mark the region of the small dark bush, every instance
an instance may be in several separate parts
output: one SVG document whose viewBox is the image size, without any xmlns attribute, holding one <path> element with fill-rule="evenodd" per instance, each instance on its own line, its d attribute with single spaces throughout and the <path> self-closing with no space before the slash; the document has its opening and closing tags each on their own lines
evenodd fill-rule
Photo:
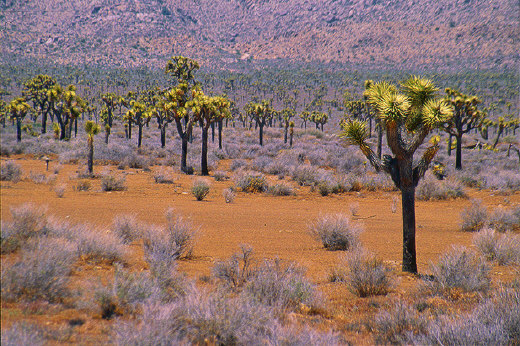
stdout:
<svg viewBox="0 0 520 346">
<path fill-rule="evenodd" d="M 201 179 L 199 179 L 194 182 L 191 190 L 194 197 L 199 201 L 201 201 L 209 194 L 210 188 L 208 181 Z"/>
<path fill-rule="evenodd" d="M 228 177 L 226 173 L 222 171 L 215 171 L 213 175 L 214 179 L 217 181 L 223 181 L 228 179 Z"/>
<path fill-rule="evenodd" d="M 90 181 L 86 180 L 82 180 L 78 181 L 75 188 L 76 188 L 76 191 L 89 191 L 91 187 L 91 185 Z"/>
<path fill-rule="evenodd" d="M 443 200 L 455 198 L 461 198 L 466 197 L 462 184 L 457 181 L 449 179 L 447 180 L 439 180 L 432 174 L 427 174 L 423 180 L 419 184 L 416 189 L 416 198 L 419 200 Z"/>
<path fill-rule="evenodd" d="M 19 181 L 20 181 L 22 174 L 22 170 L 20 165 L 11 160 L 5 162 L 4 163 L 3 161 L 0 167 L 1 172 L 0 173 L 0 180 L 3 181 L 11 181 L 15 183 Z"/>
<path fill-rule="evenodd" d="M 158 171 L 154 173 L 153 178 L 155 183 L 160 184 L 172 184 L 174 183 L 174 179 L 172 178 L 172 174 L 171 170 L 163 168 Z"/>
<path fill-rule="evenodd" d="M 357 247 L 360 243 L 359 236 L 362 231 L 362 228 L 359 224 L 352 222 L 348 216 L 341 214 L 330 214 L 319 217 L 314 223 L 310 225 L 310 232 L 313 237 L 321 241 L 324 247 L 328 250 L 334 251 L 339 250 L 349 250 Z"/>
</svg>

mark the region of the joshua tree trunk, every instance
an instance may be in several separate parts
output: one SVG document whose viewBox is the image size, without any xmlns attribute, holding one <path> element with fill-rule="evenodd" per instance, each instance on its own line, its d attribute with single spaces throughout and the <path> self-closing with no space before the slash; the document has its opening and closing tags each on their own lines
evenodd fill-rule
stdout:
<svg viewBox="0 0 520 346">
<path fill-rule="evenodd" d="M 290 135 L 289 139 L 290 138 L 289 144 L 290 142 L 290 146 L 292 149 L 293 143 L 293 137 L 294 133 L 291 127 Z"/>
<path fill-rule="evenodd" d="M 202 134 L 202 140 L 201 161 L 201 175 L 205 176 L 209 175 L 207 159 L 208 143 L 208 133 L 209 127 L 201 124 Z"/>
<path fill-rule="evenodd" d="M 214 143 L 215 139 L 215 123 L 213 122 L 211 123 L 212 135 L 212 143 Z"/>
<path fill-rule="evenodd" d="M 78 125 L 78 120 L 79 119 L 75 118 L 74 123 L 74 135 L 75 139 L 77 137 Z"/>
<path fill-rule="evenodd" d="M 462 151 L 462 136 L 456 136 L 456 167 L 454 167 L 458 170 L 461 170 L 462 168 L 462 157 L 461 159 Z"/>
<path fill-rule="evenodd" d="M 163 148 L 165 147 L 166 137 L 166 124 L 161 124 L 160 127 L 160 133 L 161 147 Z"/>
<path fill-rule="evenodd" d="M 143 124 L 139 123 L 138 126 L 138 148 L 140 148 L 142 143 L 142 134 Z"/>
<path fill-rule="evenodd" d="M 382 141 L 383 133 L 382 124 L 379 122 L 378 121 L 377 128 L 378 133 L 377 142 L 377 156 L 380 160 L 382 156 Z"/>
<path fill-rule="evenodd" d="M 451 134 L 449 134 L 448 142 L 447 151 L 448 156 L 451 156 L 452 146 L 452 139 L 453 135 Z"/>
<path fill-rule="evenodd" d="M 416 229 L 415 220 L 415 188 L 412 184 L 412 186 L 401 188 L 402 200 L 403 233 L 403 257 L 402 270 L 406 272 L 417 273 L 415 238 Z"/>
<path fill-rule="evenodd" d="M 259 124 L 259 143 L 262 147 L 263 145 L 263 130 L 264 126 L 263 124 Z"/>
<path fill-rule="evenodd" d="M 286 124 L 284 128 L 284 143 L 286 144 L 288 140 L 288 124 Z"/>
<path fill-rule="evenodd" d="M 94 153 L 93 136 L 90 136 L 89 134 L 88 141 L 88 170 L 90 175 L 94 174 L 93 173 L 93 157 Z"/>
<path fill-rule="evenodd" d="M 502 135 L 504 130 L 504 126 L 499 126 L 495 139 L 493 143 L 493 148 L 494 150 L 497 145 L 501 136 Z"/>
<path fill-rule="evenodd" d="M 19 117 L 16 118 L 17 135 L 17 142 L 21 142 L 21 118 Z"/>
<path fill-rule="evenodd" d="M 130 120 L 128 120 L 128 139 L 131 139 L 132 137 L 132 124 Z"/>
<path fill-rule="evenodd" d="M 218 134 L 219 148 L 221 151 L 223 147 L 222 144 L 222 136 L 223 124 L 223 120 L 220 120 L 218 123 Z M 227 124 L 227 120 L 226 118 L 226 122 Z"/>
<path fill-rule="evenodd" d="M 41 133 L 44 134 L 47 132 L 46 126 L 47 120 L 47 114 L 48 113 L 44 112 L 42 114 L 42 124 Z"/>
</svg>

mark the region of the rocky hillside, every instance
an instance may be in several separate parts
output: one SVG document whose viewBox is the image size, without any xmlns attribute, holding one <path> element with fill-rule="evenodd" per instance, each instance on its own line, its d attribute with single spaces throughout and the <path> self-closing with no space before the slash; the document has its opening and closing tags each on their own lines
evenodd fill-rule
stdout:
<svg viewBox="0 0 520 346">
<path fill-rule="evenodd" d="M 58 62 L 71 63 L 95 62 L 123 66 L 150 65 L 163 66 L 166 59 L 174 53 L 197 58 L 209 65 L 222 66 L 243 61 L 282 59 L 301 61 L 339 62 L 347 65 L 403 68 L 420 67 L 441 68 L 496 67 L 513 69 L 518 64 L 519 28 L 519 2 L 514 0 L 235 0 L 26 0 L 0 0 L 0 59 L 5 60 L 25 56 L 48 58 Z"/>
</svg>

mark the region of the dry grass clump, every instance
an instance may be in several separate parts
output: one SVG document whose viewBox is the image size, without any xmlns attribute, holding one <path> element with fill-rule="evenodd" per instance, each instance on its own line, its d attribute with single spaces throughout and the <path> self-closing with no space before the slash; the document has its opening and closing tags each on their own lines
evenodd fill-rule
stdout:
<svg viewBox="0 0 520 346">
<path fill-rule="evenodd" d="M 236 197 L 234 192 L 232 188 L 227 188 L 223 190 L 223 196 L 227 204 L 228 203 L 233 203 L 235 198 Z"/>
<path fill-rule="evenodd" d="M 249 172 L 239 172 L 235 178 L 235 184 L 241 191 L 251 193 L 264 192 L 268 190 L 268 184 L 266 178 L 263 174 L 259 173 Z"/>
<path fill-rule="evenodd" d="M 28 239 L 42 235 L 42 231 L 47 223 L 46 209 L 42 207 L 36 207 L 30 203 L 19 206 L 10 208 L 12 218 L 12 222 L 2 222 L 1 233 L 1 253 L 10 253 L 20 248 Z"/>
<path fill-rule="evenodd" d="M 9 161 L 3 162 L 0 166 L 0 180 L 3 181 L 10 181 L 15 183 L 19 181 L 20 181 L 22 174 L 22 170 L 20 165 L 11 160 L 7 160 Z"/>
<path fill-rule="evenodd" d="M 341 250 L 349 250 L 357 247 L 360 243 L 359 236 L 362 231 L 362 227 L 361 225 L 350 220 L 349 216 L 342 214 L 328 214 L 318 218 L 316 221 L 309 226 L 310 233 L 315 239 L 320 240 L 325 248 L 332 251 Z"/>
<path fill-rule="evenodd" d="M 431 293 L 436 294 L 450 295 L 453 291 L 474 292 L 485 292 L 489 289 L 491 284 L 490 274 L 490 268 L 483 258 L 463 247 L 453 247 L 450 251 L 440 257 L 438 263 L 430 265 L 433 273 L 433 279 L 424 285 Z"/>
<path fill-rule="evenodd" d="M 482 254 L 490 261 L 497 261 L 498 265 L 520 264 L 520 236 L 510 233 L 501 234 L 492 229 L 484 229 L 474 235 L 473 239 L 473 243 Z"/>
<path fill-rule="evenodd" d="M 333 270 L 331 277 L 331 281 L 340 282 L 346 282 L 351 292 L 360 297 L 365 297 L 377 295 L 385 295 L 390 292 L 392 285 L 391 274 L 392 270 L 373 254 L 364 249 L 357 249 L 357 250 L 347 253 L 342 264 Z"/>
<path fill-rule="evenodd" d="M 461 213 L 461 220 L 462 218 L 461 229 L 462 231 L 471 232 L 477 232 L 484 228 L 486 224 L 488 216 L 487 208 L 482 205 L 482 200 L 471 200 L 471 205 L 463 210 Z"/>
<path fill-rule="evenodd" d="M 108 174 L 104 174 L 101 179 L 101 187 L 102 191 L 122 191 L 126 190 L 126 184 L 125 186 L 126 178 L 123 176 L 116 176 L 109 173 Z"/>
</svg>

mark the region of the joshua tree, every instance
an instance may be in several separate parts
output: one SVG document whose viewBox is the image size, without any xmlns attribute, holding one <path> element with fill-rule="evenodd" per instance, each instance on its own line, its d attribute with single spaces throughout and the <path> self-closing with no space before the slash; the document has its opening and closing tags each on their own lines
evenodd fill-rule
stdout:
<svg viewBox="0 0 520 346">
<path fill-rule="evenodd" d="M 251 102 L 246 105 L 244 110 L 256 123 L 259 128 L 259 144 L 263 147 L 263 132 L 265 125 L 269 123 L 269 122 L 272 117 L 273 112 L 268 101 L 263 99 L 260 103 Z"/>
<path fill-rule="evenodd" d="M 402 94 L 393 86 L 385 82 L 374 83 L 370 88 L 380 88 L 382 93 L 369 94 L 368 101 L 374 108 L 386 132 L 387 143 L 395 157 L 386 154 L 383 160 L 378 159 L 373 151 L 367 143 L 368 135 L 365 123 L 358 120 L 347 120 L 342 123 L 343 135 L 350 143 L 358 145 L 363 153 L 377 171 L 385 171 L 390 175 L 395 185 L 401 191 L 402 199 L 403 233 L 403 260 L 402 267 L 403 271 L 417 273 L 415 241 L 415 189 L 419 181 L 424 175 L 430 163 L 438 150 L 438 137 L 434 138 L 431 146 L 427 148 L 419 162 L 414 167 L 413 156 L 415 152 L 423 142 L 432 129 L 446 121 L 452 116 L 452 110 L 446 102 L 435 97 L 437 89 L 431 80 L 416 77 L 412 77 L 402 84 Z"/>
<path fill-rule="evenodd" d="M 468 96 L 463 94 L 456 90 L 448 88 L 447 87 L 445 91 L 447 95 L 446 100 L 453 107 L 453 115 L 443 126 L 443 130 L 451 136 L 456 137 L 456 163 L 455 168 L 459 170 L 462 169 L 462 138 L 465 133 L 482 126 L 485 119 L 485 114 L 477 109 L 477 105 L 481 102 L 476 96 Z M 451 147 L 451 143 L 447 144 Z"/>
<path fill-rule="evenodd" d="M 187 107 L 191 109 L 195 121 L 198 121 L 202 131 L 201 169 L 201 175 L 209 175 L 207 159 L 208 143 L 208 131 L 212 123 L 218 122 L 225 118 L 230 117 L 230 113 L 229 109 L 230 103 L 225 97 L 211 97 L 205 96 L 199 88 L 194 91 L 194 98 L 187 103 Z"/>
<path fill-rule="evenodd" d="M 138 148 L 140 148 L 142 143 L 142 136 L 143 126 L 148 123 L 151 117 L 151 113 L 146 107 L 143 103 L 136 101 L 131 101 L 131 108 L 127 112 L 124 119 L 138 126 Z"/>
<path fill-rule="evenodd" d="M 7 104 L 4 100 L 0 99 L 0 123 L 2 123 L 2 127 L 5 128 L 6 119 L 7 113 Z"/>
<path fill-rule="evenodd" d="M 32 101 L 34 109 L 41 115 L 41 119 L 42 123 L 41 134 L 46 133 L 47 129 L 47 118 L 51 109 L 49 100 L 48 96 L 48 92 L 53 86 L 57 84 L 56 80 L 47 75 L 42 75 L 40 74 L 24 83 L 24 88 L 22 92 L 26 100 Z"/>
<path fill-rule="evenodd" d="M 282 121 L 283 119 L 284 133 L 284 143 L 287 143 L 288 139 L 288 134 L 289 126 L 291 122 L 291 120 L 296 114 L 295 110 L 291 108 L 286 108 L 281 111 Z"/>
<path fill-rule="evenodd" d="M 302 119 L 305 130 L 306 128 L 306 124 L 308 120 L 309 122 L 310 117 L 310 113 L 308 111 L 304 111 L 298 115 Z"/>
<path fill-rule="evenodd" d="M 293 145 L 294 126 L 295 125 L 293 121 L 292 120 L 289 124 L 289 129 L 290 143 L 290 147 L 294 146 Z"/>
<path fill-rule="evenodd" d="M 52 112 L 56 118 L 60 127 L 60 140 L 66 139 L 70 138 L 72 128 L 72 124 L 86 108 L 86 104 L 76 93 L 76 88 L 74 85 L 70 85 L 64 90 L 58 83 L 48 91 L 49 100 Z"/>
<path fill-rule="evenodd" d="M 323 131 L 324 123 L 325 125 L 328 121 L 328 116 L 326 113 L 318 111 L 313 111 L 310 116 L 310 121 L 316 124 L 316 129 L 319 129 L 321 125 L 321 131 Z"/>
<path fill-rule="evenodd" d="M 100 129 L 99 125 L 92 121 L 87 121 L 85 124 L 85 130 L 87 134 L 88 152 L 88 170 L 90 175 L 94 174 L 93 173 L 93 167 L 94 145 L 94 136 L 99 133 Z"/>
<path fill-rule="evenodd" d="M 189 91 L 196 85 L 194 77 L 195 72 L 199 69 L 199 64 L 194 60 L 180 56 L 174 56 L 166 64 L 165 72 L 171 76 L 176 84 L 172 95 L 175 103 L 174 118 L 178 134 L 181 138 L 181 170 L 188 174 L 193 174 L 193 169 L 187 166 L 187 152 L 189 139 L 191 138 L 194 120 L 189 112 L 184 107 L 194 93 Z"/>
<path fill-rule="evenodd" d="M 101 96 L 102 103 L 103 102 L 104 103 L 103 108 L 106 114 L 105 124 L 108 124 L 111 128 L 113 124 L 114 112 L 117 107 L 119 103 L 120 99 L 115 93 L 106 93 Z"/>
<path fill-rule="evenodd" d="M 21 125 L 24 119 L 28 112 L 32 110 L 31 106 L 27 103 L 25 99 L 21 97 L 12 100 L 7 108 L 7 112 L 12 120 L 16 119 L 17 137 L 17 142 L 21 142 Z"/>
</svg>

